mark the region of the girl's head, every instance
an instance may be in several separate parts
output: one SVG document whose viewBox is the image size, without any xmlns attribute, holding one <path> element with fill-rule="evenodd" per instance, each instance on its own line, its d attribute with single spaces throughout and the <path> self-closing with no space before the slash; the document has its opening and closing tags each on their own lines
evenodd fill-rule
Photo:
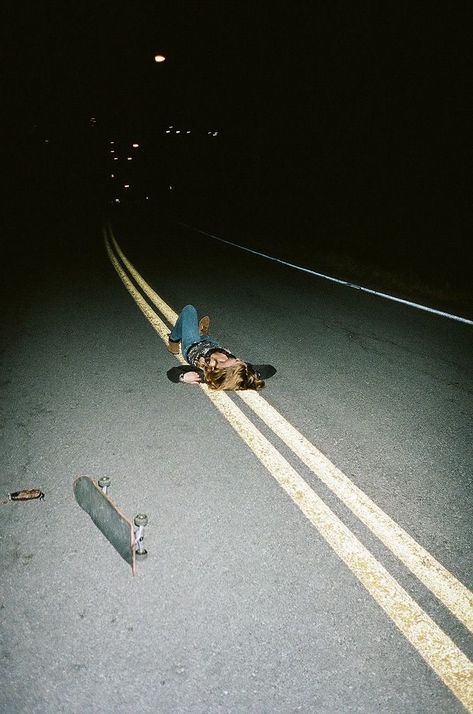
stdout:
<svg viewBox="0 0 473 714">
<path fill-rule="evenodd" d="M 204 379 L 209 389 L 233 391 L 236 390 L 259 390 L 263 388 L 265 383 L 251 366 L 243 362 L 239 362 L 229 367 L 216 368 L 208 366 L 204 366 Z"/>
</svg>

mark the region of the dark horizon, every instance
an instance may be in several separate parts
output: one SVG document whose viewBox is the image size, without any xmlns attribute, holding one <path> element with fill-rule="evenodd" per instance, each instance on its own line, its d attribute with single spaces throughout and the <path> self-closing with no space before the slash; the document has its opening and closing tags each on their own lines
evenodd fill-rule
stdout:
<svg viewBox="0 0 473 714">
<path fill-rule="evenodd" d="M 121 3 L 69 8 L 54 5 L 13 10 L 7 56 L 10 110 L 3 119 L 13 166 L 18 159 L 18 184 L 37 173 L 37 188 L 46 180 L 54 187 L 69 182 L 77 200 L 86 199 L 95 183 L 99 192 L 109 172 L 105 145 L 109 136 L 142 137 L 149 152 L 139 180 L 157 195 L 169 183 L 175 184 L 173 202 L 182 201 L 178 211 L 248 241 L 309 262 L 337 252 L 339 262 L 365 264 L 366 270 L 403 268 L 415 280 L 437 280 L 447 285 L 470 283 L 472 264 L 469 148 L 471 141 L 467 104 L 471 91 L 470 13 L 445 6 L 425 10 L 419 7 L 354 7 L 347 3 L 324 7 L 302 2 L 296 10 L 276 10 L 264 1 L 251 8 L 244 3 L 145 3 L 139 12 Z M 193 128 L 187 143 L 164 142 L 163 129 L 168 123 Z M 161 66 L 153 62 L 153 55 L 160 50 L 168 57 Z M 205 136 L 206 129 L 220 130 L 212 145 Z M 56 147 L 41 144 L 49 133 Z"/>
</svg>

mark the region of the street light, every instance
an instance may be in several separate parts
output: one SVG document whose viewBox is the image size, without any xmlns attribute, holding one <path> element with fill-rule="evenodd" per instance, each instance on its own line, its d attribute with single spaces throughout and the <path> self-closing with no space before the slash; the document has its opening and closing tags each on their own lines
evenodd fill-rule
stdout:
<svg viewBox="0 0 473 714">
<path fill-rule="evenodd" d="M 158 55 L 155 55 L 154 59 L 156 63 L 161 63 L 165 61 L 166 60 L 165 56 L 161 54 L 156 54 Z"/>
</svg>

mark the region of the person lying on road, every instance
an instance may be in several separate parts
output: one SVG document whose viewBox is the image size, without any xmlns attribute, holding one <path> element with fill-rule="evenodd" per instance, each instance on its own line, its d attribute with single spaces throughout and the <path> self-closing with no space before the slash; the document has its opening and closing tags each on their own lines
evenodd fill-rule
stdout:
<svg viewBox="0 0 473 714">
<path fill-rule="evenodd" d="M 240 359 L 227 350 L 221 347 L 217 341 L 208 334 L 210 321 L 208 316 L 203 317 L 199 322 L 196 308 L 192 305 L 186 305 L 182 310 L 169 336 L 168 349 L 172 354 L 179 354 L 179 349 L 189 365 L 170 368 L 167 373 L 168 378 L 173 382 L 180 382 L 188 384 L 197 384 L 204 383 L 212 390 L 261 390 L 265 384 L 264 380 L 276 374 L 276 369 L 270 365 L 253 365 Z"/>
</svg>

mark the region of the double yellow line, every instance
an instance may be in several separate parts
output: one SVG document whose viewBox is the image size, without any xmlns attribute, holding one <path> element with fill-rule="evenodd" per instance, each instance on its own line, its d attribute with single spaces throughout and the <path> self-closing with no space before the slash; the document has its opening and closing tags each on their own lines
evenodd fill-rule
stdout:
<svg viewBox="0 0 473 714">
<path fill-rule="evenodd" d="M 312 489 L 226 393 L 212 391 L 202 384 L 202 390 L 286 492 L 425 660 L 468 710 L 473 713 L 473 665 L 465 655 L 386 570 Z M 469 631 L 473 633 L 473 594 L 382 510 L 261 396 L 254 392 L 234 392 L 289 448 L 449 610 Z M 166 344 L 170 330 L 149 303 L 153 305 L 172 326 L 178 315 L 148 284 L 124 255 L 114 237 L 109 225 L 104 230 L 105 245 L 112 264 L 139 308 Z M 183 357 L 178 356 L 179 362 L 184 363 Z"/>
</svg>

